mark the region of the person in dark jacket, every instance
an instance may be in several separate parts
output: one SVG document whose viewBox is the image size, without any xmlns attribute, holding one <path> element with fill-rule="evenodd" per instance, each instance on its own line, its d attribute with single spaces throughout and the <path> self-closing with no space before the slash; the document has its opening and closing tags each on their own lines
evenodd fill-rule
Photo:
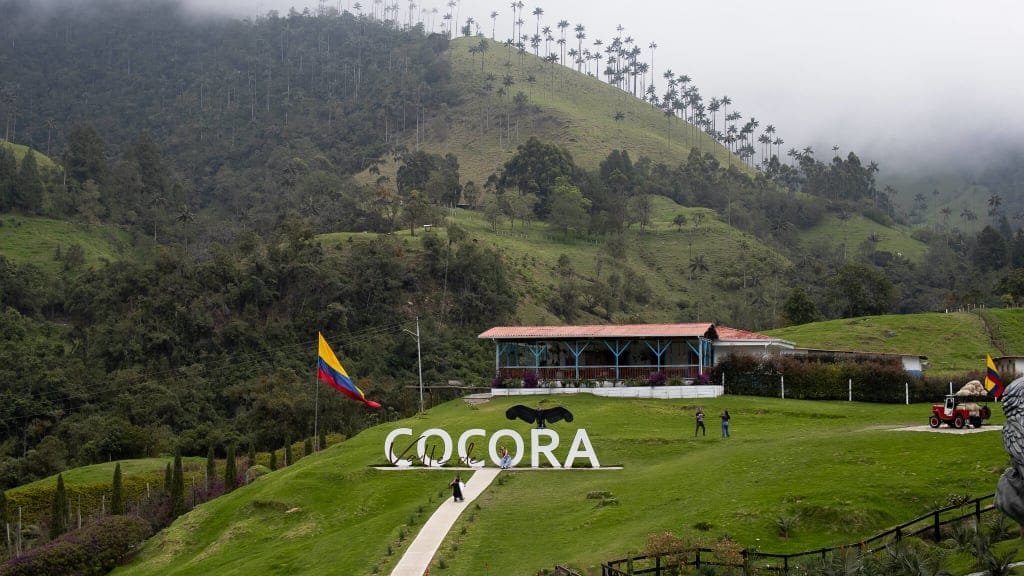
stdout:
<svg viewBox="0 0 1024 576">
<path fill-rule="evenodd" d="M 452 489 L 453 493 L 453 501 L 458 502 L 464 501 L 463 492 L 462 493 L 463 484 L 458 473 L 455 478 L 449 485 Z"/>
</svg>

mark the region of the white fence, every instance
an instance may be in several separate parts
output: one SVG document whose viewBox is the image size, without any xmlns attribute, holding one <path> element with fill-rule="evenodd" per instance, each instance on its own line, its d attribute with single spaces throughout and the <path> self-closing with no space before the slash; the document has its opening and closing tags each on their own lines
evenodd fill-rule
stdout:
<svg viewBox="0 0 1024 576">
<path fill-rule="evenodd" d="M 491 388 L 491 396 L 520 396 L 543 395 L 572 394 L 591 394 L 604 397 L 623 398 L 665 399 L 706 398 L 716 398 L 724 394 L 724 386 L 718 385 L 655 386 L 640 386 L 632 387 L 607 385 L 592 387 L 549 387 L 527 388 Z"/>
</svg>

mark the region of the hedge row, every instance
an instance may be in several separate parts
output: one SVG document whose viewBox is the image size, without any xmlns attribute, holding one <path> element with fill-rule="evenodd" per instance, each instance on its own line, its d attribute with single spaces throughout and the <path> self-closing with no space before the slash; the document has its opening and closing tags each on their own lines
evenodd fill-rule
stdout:
<svg viewBox="0 0 1024 576">
<path fill-rule="evenodd" d="M 68 533 L 40 547 L 31 550 L 0 565 L 0 576 L 51 576 L 59 574 L 86 576 L 100 576 L 108 573 L 124 559 L 151 534 L 150 524 L 146 520 L 123 516 L 101 516 L 79 529 Z"/>
<path fill-rule="evenodd" d="M 720 382 L 724 374 L 725 392 L 729 394 L 776 397 L 781 397 L 783 384 L 786 398 L 821 400 L 848 400 L 851 396 L 854 401 L 885 403 L 906 403 L 908 389 L 910 403 L 940 401 L 949 389 L 948 381 L 914 376 L 906 372 L 899 361 L 885 362 L 873 361 L 832 363 L 801 359 L 797 357 L 783 356 L 760 357 L 733 355 L 721 361 L 713 370 L 711 381 Z"/>
<path fill-rule="evenodd" d="M 56 481 L 52 483 L 38 483 L 6 491 L 8 522 L 17 523 L 19 511 L 23 526 L 46 523 L 50 520 Z M 110 512 L 113 475 L 109 481 L 81 484 L 66 483 L 69 510 L 76 518 L 80 507 L 83 518 L 98 514 Z M 159 494 L 164 488 L 165 470 L 123 476 L 122 484 L 127 508 L 132 509 L 151 496 Z M 191 489 L 194 485 L 202 496 L 205 492 L 206 472 L 203 464 L 193 462 L 184 464 L 186 500 L 190 501 Z M 310 438 L 291 443 L 292 464 L 308 454 L 306 449 L 313 442 Z M 323 435 L 324 448 L 342 442 L 346 437 L 338 434 Z M 271 463 L 271 452 L 256 453 L 256 463 L 269 467 Z M 211 484 L 222 484 L 224 469 L 223 462 L 218 462 L 216 473 L 217 478 L 210 479 Z M 276 467 L 285 467 L 285 449 L 279 449 L 274 452 L 276 459 Z M 239 454 L 239 463 L 244 462 L 245 457 Z M 0 518 L 0 530 L 2 530 L 2 518 Z M 244 479 L 244 473 L 239 476 Z"/>
</svg>

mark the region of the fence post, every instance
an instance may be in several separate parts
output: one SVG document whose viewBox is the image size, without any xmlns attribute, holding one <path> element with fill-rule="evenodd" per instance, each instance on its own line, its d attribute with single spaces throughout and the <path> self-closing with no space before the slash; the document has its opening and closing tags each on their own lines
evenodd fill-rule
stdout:
<svg viewBox="0 0 1024 576">
<path fill-rule="evenodd" d="M 905 382 L 905 404 L 909 406 L 909 383 Z"/>
<path fill-rule="evenodd" d="M 848 380 L 848 401 L 852 401 L 852 378 L 851 378 L 849 379 Z"/>
<path fill-rule="evenodd" d="M 936 542 L 939 542 L 941 537 L 939 512 L 936 511 L 934 514 L 934 537 Z"/>
<path fill-rule="evenodd" d="M 784 379 L 784 375 L 780 375 L 781 399 L 785 399 L 785 390 Z"/>
<path fill-rule="evenodd" d="M 655 556 L 655 567 L 656 573 L 655 571 L 656 576 L 660 576 L 661 574 L 661 555 L 659 554 Z"/>
</svg>

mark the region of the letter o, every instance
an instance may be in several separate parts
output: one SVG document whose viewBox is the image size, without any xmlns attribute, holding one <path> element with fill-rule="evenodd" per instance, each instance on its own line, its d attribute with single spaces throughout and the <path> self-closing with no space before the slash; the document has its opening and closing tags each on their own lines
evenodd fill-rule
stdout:
<svg viewBox="0 0 1024 576">
<path fill-rule="evenodd" d="M 424 464 L 429 467 L 440 467 L 451 458 L 453 447 L 451 436 L 444 430 L 437 428 L 432 428 L 425 431 L 420 437 L 417 442 L 417 455 Z M 441 439 L 443 444 L 443 452 L 441 458 L 436 460 L 429 457 L 426 453 L 427 438 L 435 436 Z"/>
<path fill-rule="evenodd" d="M 499 429 L 490 438 L 488 444 L 488 453 L 491 459 L 494 464 L 500 466 L 500 457 L 497 452 L 496 448 L 499 440 L 503 437 L 511 438 L 515 445 L 514 455 L 512 455 L 511 464 L 513 466 L 517 465 L 523 458 L 525 450 L 523 438 L 515 430 L 507 429 Z"/>
</svg>

